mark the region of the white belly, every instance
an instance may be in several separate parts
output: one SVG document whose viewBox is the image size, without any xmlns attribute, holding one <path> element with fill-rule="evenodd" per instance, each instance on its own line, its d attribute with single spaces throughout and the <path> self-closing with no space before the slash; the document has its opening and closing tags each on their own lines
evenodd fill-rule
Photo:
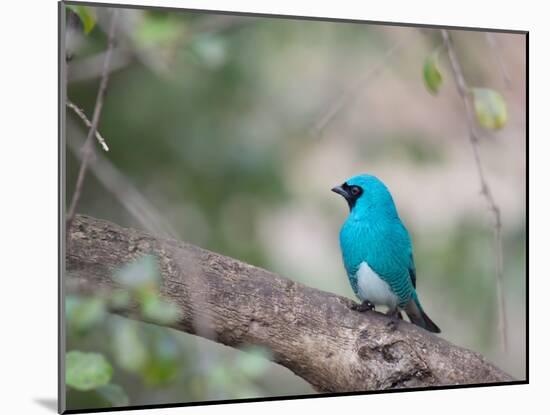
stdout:
<svg viewBox="0 0 550 415">
<path fill-rule="evenodd" d="M 366 262 L 362 262 L 356 274 L 358 286 L 358 296 L 363 300 L 367 300 L 376 305 L 386 305 L 391 309 L 395 309 L 398 303 L 398 298 L 391 290 L 390 286 L 376 274 L 376 272 L 372 270 Z"/>
</svg>

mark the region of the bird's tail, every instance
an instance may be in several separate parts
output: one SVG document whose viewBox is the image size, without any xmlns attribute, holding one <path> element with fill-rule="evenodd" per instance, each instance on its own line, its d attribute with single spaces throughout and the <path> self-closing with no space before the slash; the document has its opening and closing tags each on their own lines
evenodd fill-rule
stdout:
<svg viewBox="0 0 550 415">
<path fill-rule="evenodd" d="M 437 333 L 441 332 L 440 328 L 433 322 L 423 310 L 421 306 L 417 296 L 414 291 L 412 298 L 405 308 L 405 311 L 411 322 L 431 332 Z"/>
</svg>

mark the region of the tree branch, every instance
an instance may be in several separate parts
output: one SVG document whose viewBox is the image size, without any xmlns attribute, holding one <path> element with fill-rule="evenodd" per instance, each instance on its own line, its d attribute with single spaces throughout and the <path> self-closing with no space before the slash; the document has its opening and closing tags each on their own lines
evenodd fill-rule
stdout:
<svg viewBox="0 0 550 415">
<path fill-rule="evenodd" d="M 377 312 L 360 313 L 350 309 L 352 302 L 348 299 L 305 286 L 267 271 L 177 240 L 158 238 L 137 230 L 123 228 L 108 222 L 77 214 L 70 232 L 66 261 L 68 290 L 90 295 L 119 288 L 112 276 L 116 269 L 146 254 L 157 255 L 161 272 L 160 294 L 178 306 L 181 318 L 170 327 L 185 332 L 200 335 L 229 346 L 257 345 L 270 348 L 274 361 L 286 367 L 308 382 L 319 391 L 330 392 L 358 391 L 459 384 L 475 384 L 513 381 L 512 377 L 488 362 L 479 354 L 453 345 L 416 326 L 403 321 L 396 326 L 389 323 L 389 318 Z M 132 318 L 144 318 L 131 309 L 118 311 Z M 201 331 L 194 325 L 197 320 L 209 325 Z"/>
<path fill-rule="evenodd" d="M 82 109 L 75 104 L 69 100 L 67 100 L 66 104 L 68 108 L 72 109 L 75 114 L 81 119 L 88 128 L 93 128 L 92 122 L 88 118 Z M 95 135 L 98 141 L 104 150 L 108 153 L 109 149 L 103 136 L 99 132 L 96 127 Z"/>
<path fill-rule="evenodd" d="M 159 236 L 175 238 L 177 236 L 172 225 L 168 222 L 153 204 L 142 194 L 131 180 L 105 157 L 101 154 L 96 154 L 93 160 L 89 163 L 88 167 L 90 171 L 103 186 L 130 214 L 142 228 Z M 86 139 L 75 133 L 67 143 L 68 148 L 72 152 L 74 156 L 82 160 L 84 156 L 81 149 Z"/>
<path fill-rule="evenodd" d="M 469 132 L 469 141 L 471 145 L 481 187 L 481 193 L 486 200 L 490 211 L 494 218 L 494 233 L 496 262 L 495 267 L 499 322 L 499 329 L 502 347 L 505 352 L 507 352 L 507 324 L 506 311 L 503 287 L 503 269 L 502 226 L 500 209 L 495 200 L 491 190 L 485 177 L 479 151 L 479 137 L 475 125 L 475 117 L 470 96 L 470 92 L 465 80 L 461 66 L 447 30 L 442 29 L 441 32 L 446 47 L 459 94 L 463 101 L 465 109 Z"/>
<path fill-rule="evenodd" d="M 90 129 L 83 148 L 83 158 L 80 167 L 75 188 L 67 214 L 67 223 L 66 228 L 69 230 L 75 215 L 78 202 L 80 198 L 88 164 L 93 151 L 93 139 L 97 130 L 103 105 L 103 101 L 107 86 L 109 75 L 110 60 L 114 46 L 114 40 L 116 25 L 117 10 L 113 10 L 111 18 L 111 23 L 108 36 L 108 45 L 103 67 L 102 76 L 97 96 L 93 115 Z"/>
</svg>

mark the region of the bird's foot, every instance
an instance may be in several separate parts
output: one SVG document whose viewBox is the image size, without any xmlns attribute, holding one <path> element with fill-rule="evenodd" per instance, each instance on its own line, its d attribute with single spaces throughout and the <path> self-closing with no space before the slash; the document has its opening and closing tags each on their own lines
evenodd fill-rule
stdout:
<svg viewBox="0 0 550 415">
<path fill-rule="evenodd" d="M 397 308 L 393 310 L 389 310 L 386 314 L 390 319 L 391 320 L 387 323 L 387 327 L 392 331 L 395 331 L 397 328 L 400 320 L 404 320 L 401 313 Z"/>
<path fill-rule="evenodd" d="M 367 300 L 366 300 L 362 302 L 364 303 L 359 304 L 355 303 L 352 304 L 351 309 L 355 311 L 362 312 L 368 311 L 375 310 L 375 308 L 374 304 L 373 304 Z"/>
</svg>

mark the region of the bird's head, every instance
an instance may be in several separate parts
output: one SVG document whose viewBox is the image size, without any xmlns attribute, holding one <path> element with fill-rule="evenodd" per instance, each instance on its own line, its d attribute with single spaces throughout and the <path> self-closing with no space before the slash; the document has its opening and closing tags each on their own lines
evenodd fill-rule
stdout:
<svg viewBox="0 0 550 415">
<path fill-rule="evenodd" d="M 357 216 L 361 216 L 366 213 L 375 211 L 380 212 L 384 212 L 391 215 L 397 214 L 393 200 L 391 195 L 384 183 L 374 176 L 362 174 L 350 178 L 341 185 L 330 189 L 334 192 L 344 197 L 348 204 L 351 214 Z"/>
</svg>

